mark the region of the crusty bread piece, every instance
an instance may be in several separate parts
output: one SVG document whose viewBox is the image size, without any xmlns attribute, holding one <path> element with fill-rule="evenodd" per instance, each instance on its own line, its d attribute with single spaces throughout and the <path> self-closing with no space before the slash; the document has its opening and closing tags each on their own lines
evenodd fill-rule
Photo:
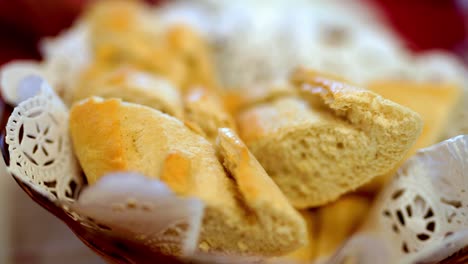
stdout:
<svg viewBox="0 0 468 264">
<path fill-rule="evenodd" d="M 260 241 L 264 245 L 257 245 L 257 250 L 261 250 L 265 245 L 269 248 L 277 248 L 285 247 L 289 250 L 281 249 L 282 252 L 291 251 L 290 244 L 305 244 L 307 240 L 307 232 L 305 224 L 297 211 L 292 207 L 287 199 L 237 135 L 231 129 L 225 128 L 221 128 L 217 140 L 217 147 L 219 155 L 224 166 L 236 184 L 236 189 L 237 197 L 241 197 L 244 205 L 247 210 L 247 218 L 257 224 L 247 232 L 249 239 Z M 244 245 L 248 248 L 255 247 L 253 241 Z"/>
<path fill-rule="evenodd" d="M 325 77 L 316 76 L 312 73 L 301 71 L 292 76 L 292 81 L 300 91 L 301 97 L 291 97 L 279 98 L 272 102 L 255 105 L 240 112 L 237 118 L 240 135 L 263 166 L 296 208 L 316 207 L 335 200 L 340 196 L 361 186 L 375 177 L 391 170 L 401 160 L 420 134 L 422 124 L 419 115 L 409 109 L 385 99 L 370 91 L 356 88 Z"/>
<path fill-rule="evenodd" d="M 286 255 L 279 258 L 280 261 L 273 260 L 273 263 L 289 263 L 306 264 L 312 263 L 317 257 L 317 246 L 319 230 L 319 225 L 316 214 L 317 210 L 300 210 L 301 215 L 305 221 L 307 226 L 308 238 L 308 243 L 296 250 Z"/>
<path fill-rule="evenodd" d="M 273 101 L 278 98 L 287 96 L 291 96 L 296 94 L 296 89 L 288 82 L 284 80 L 279 80 L 274 82 L 268 83 L 257 84 L 252 87 L 236 89 L 229 91 L 225 99 L 227 101 L 226 104 L 230 105 L 231 112 L 234 114 L 239 111 L 246 108 L 256 104 L 265 103 Z"/>
<path fill-rule="evenodd" d="M 447 139 L 442 137 L 451 120 L 451 116 L 459 103 L 462 90 L 458 85 L 447 83 L 423 83 L 394 80 L 382 81 L 371 82 L 367 87 L 385 98 L 407 107 L 420 114 L 424 123 L 421 134 L 402 162 L 414 154 L 419 149 L 430 146 L 442 140 Z M 375 193 L 380 190 L 392 177 L 401 163 L 400 163 L 390 172 L 376 178 L 359 190 Z"/>
<path fill-rule="evenodd" d="M 356 194 L 350 194 L 342 197 L 334 202 L 313 210 L 302 210 L 301 214 L 307 224 L 309 237 L 309 241 L 314 241 L 283 257 L 285 262 L 293 260 L 297 263 L 322 263 L 326 260 L 349 238 L 357 231 L 360 226 L 365 220 L 370 210 L 371 202 L 369 197 Z"/>
<path fill-rule="evenodd" d="M 187 74 L 185 81 L 180 87 L 184 90 L 199 86 L 205 87 L 205 89 L 213 90 L 217 90 L 219 86 L 215 69 L 213 63 L 211 52 L 209 45 L 200 37 L 198 33 L 194 31 L 189 27 L 182 25 L 172 25 L 167 32 L 166 36 L 171 47 L 177 59 L 185 65 Z"/>
<path fill-rule="evenodd" d="M 371 206 L 371 201 L 366 197 L 355 194 L 342 196 L 339 200 L 318 209 L 314 215 L 308 216 L 316 218 L 318 232 L 316 242 L 316 254 L 317 259 L 322 259 L 330 257 L 356 230 L 363 224 Z"/>
<path fill-rule="evenodd" d="M 79 161 L 90 184 L 94 183 L 100 177 L 112 171 L 133 171 L 164 181 L 173 191 L 182 196 L 196 197 L 202 200 L 206 206 L 199 243 L 200 250 L 246 255 L 280 255 L 291 251 L 305 243 L 306 235 L 305 223 L 254 158 L 231 130 L 221 130 L 217 147 L 219 151 L 207 140 L 185 126 L 181 121 L 154 109 L 136 104 L 124 103 L 117 99 L 104 100 L 97 98 L 92 98 L 72 106 L 70 114 L 70 128 L 73 145 Z M 228 175 L 219 160 L 218 155 L 227 166 Z"/>
<path fill-rule="evenodd" d="M 145 105 L 159 110 L 180 119 L 183 118 L 183 112 L 182 99 L 178 89 L 173 86 L 170 82 L 149 73 L 143 72 L 129 66 L 124 66 L 114 69 L 98 68 L 102 66 L 95 65 L 95 68 L 90 68 L 88 74 L 84 75 L 81 81 L 83 83 L 74 91 L 73 102 L 78 101 L 93 96 L 97 96 L 105 98 L 120 98 L 125 101 Z"/>
<path fill-rule="evenodd" d="M 440 137 L 449 124 L 451 114 L 459 102 L 462 90 L 458 85 L 449 83 L 426 83 L 402 81 L 395 80 L 393 81 L 375 81 L 368 84 L 367 88 L 377 93 L 386 99 L 391 100 L 401 105 L 409 108 L 421 115 L 424 122 L 422 133 L 412 148 L 424 148 L 432 145 L 438 141 L 444 139 Z"/>
<path fill-rule="evenodd" d="M 113 66 L 124 64 L 129 64 L 144 71 L 161 76 L 171 81 L 174 86 L 183 90 L 195 86 L 201 86 L 216 89 L 218 85 L 215 70 L 212 62 L 210 48 L 199 34 L 186 25 L 172 25 L 168 26 L 159 25 L 145 5 L 138 2 L 121 0 L 119 1 L 99 1 L 91 6 L 85 16 L 90 32 L 90 40 L 95 60 Z"/>
<path fill-rule="evenodd" d="M 173 49 L 163 28 L 154 23 L 154 19 L 148 19 L 149 15 L 145 6 L 140 3 L 133 1 L 123 1 L 98 1 L 90 7 L 85 15 L 86 22 L 89 26 L 90 34 L 90 41 L 95 61 L 105 64 L 108 67 L 117 67 L 123 64 L 130 65 L 140 70 L 161 76 L 171 81 L 176 87 L 180 87 L 185 81 L 187 77 L 186 67 L 182 61 L 177 58 L 176 50 Z"/>
<path fill-rule="evenodd" d="M 183 99 L 184 103 L 185 117 L 186 120 L 193 123 L 198 124 L 205 134 L 208 139 L 213 140 L 218 136 L 218 128 L 230 128 L 235 129 L 235 123 L 231 115 L 225 109 L 222 100 L 215 91 L 200 87 L 192 87 L 186 91 Z"/>
</svg>

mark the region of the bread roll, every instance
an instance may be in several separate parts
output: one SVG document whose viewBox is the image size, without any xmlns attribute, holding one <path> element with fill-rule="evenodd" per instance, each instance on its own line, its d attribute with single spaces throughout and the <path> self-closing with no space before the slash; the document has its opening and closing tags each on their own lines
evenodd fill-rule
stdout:
<svg viewBox="0 0 468 264">
<path fill-rule="evenodd" d="M 188 128 L 180 121 L 159 111 L 147 107 L 129 103 L 123 103 L 117 99 L 104 100 L 97 98 L 92 98 L 72 106 L 70 117 L 70 128 L 73 145 L 79 161 L 90 184 L 109 172 L 118 171 L 134 171 L 150 177 L 164 181 L 173 191 L 182 196 L 197 197 L 205 203 L 206 207 L 199 243 L 200 250 L 222 252 L 232 254 L 273 256 L 290 252 L 305 243 L 307 236 L 304 222 L 252 155 L 231 130 L 220 130 L 217 149 L 208 141 Z M 218 156 L 226 166 L 226 172 L 219 160 Z"/>
<path fill-rule="evenodd" d="M 383 98 L 372 92 L 347 85 L 338 81 L 318 76 L 311 72 L 299 71 L 292 76 L 292 81 L 299 91 L 300 96 L 281 97 L 271 102 L 257 104 L 240 112 L 236 118 L 241 137 L 269 174 L 296 208 L 316 207 L 334 201 L 340 196 L 361 186 L 375 177 L 390 171 L 401 160 L 420 134 L 422 124 L 420 116 L 411 110 Z"/>
</svg>

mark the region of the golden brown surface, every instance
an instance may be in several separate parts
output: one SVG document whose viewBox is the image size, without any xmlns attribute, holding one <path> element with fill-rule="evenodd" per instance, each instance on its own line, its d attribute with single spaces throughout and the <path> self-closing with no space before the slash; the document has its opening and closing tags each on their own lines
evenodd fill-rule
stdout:
<svg viewBox="0 0 468 264">
<path fill-rule="evenodd" d="M 88 164 L 83 169 L 89 184 L 95 183 L 99 177 L 108 172 L 126 170 L 128 165 L 123 158 L 123 150 L 119 128 L 120 124 L 118 119 L 120 103 L 118 100 L 109 100 L 88 108 L 85 104 L 77 105 L 72 111 L 70 117 L 70 130 L 75 153 L 79 159 L 81 164 Z M 88 145 L 93 146 L 92 150 L 87 148 Z M 99 124 L 99 126 L 92 126 L 92 124 Z M 87 145 L 82 145 L 85 141 Z"/>
<path fill-rule="evenodd" d="M 433 145 L 443 139 L 441 137 L 449 124 L 453 112 L 460 99 L 461 93 L 461 88 L 456 85 L 447 83 L 443 84 L 437 83 L 422 83 L 399 81 L 376 81 L 368 85 L 369 89 L 379 94 L 385 98 L 412 109 L 420 115 L 423 121 L 422 133 L 408 152 L 404 159 L 405 160 L 411 156 L 419 149 Z M 394 175 L 400 164 L 393 170 L 387 174 L 377 178 L 368 185 L 363 188 L 364 191 L 369 191 L 374 192 L 383 187 L 386 182 Z"/>
<path fill-rule="evenodd" d="M 363 185 L 372 179 L 393 169 L 404 156 L 420 134 L 422 124 L 418 114 L 407 108 L 385 99 L 370 91 L 357 88 L 341 82 L 300 69 L 291 78 L 299 92 L 299 96 L 280 97 L 273 101 L 254 105 L 240 112 L 237 117 L 240 135 L 263 166 L 296 208 L 303 208 L 320 206 L 335 200 L 340 196 Z"/>
<path fill-rule="evenodd" d="M 130 65 L 139 70 L 147 72 L 166 78 L 171 81 L 173 85 L 182 90 L 194 86 L 202 86 L 212 89 L 218 88 L 215 71 L 212 64 L 210 48 L 199 35 L 190 28 L 182 25 L 173 25 L 168 28 L 158 25 L 158 21 L 148 14 L 145 6 L 140 3 L 129 1 L 100 1 L 89 10 L 85 17 L 90 26 L 92 47 L 95 59 L 104 70 L 121 65 Z"/>
<path fill-rule="evenodd" d="M 368 198 L 352 194 L 341 197 L 339 200 L 318 209 L 316 214 L 318 225 L 317 252 L 317 258 L 326 258 L 330 256 L 358 229 L 365 219 L 371 206 L 371 202 Z"/>
<path fill-rule="evenodd" d="M 207 140 L 184 125 L 181 121 L 154 109 L 136 104 L 124 103 L 116 99 L 103 100 L 98 98 L 92 98 L 71 107 L 70 130 L 77 157 L 91 184 L 107 173 L 120 170 L 137 172 L 150 177 L 162 180 L 179 195 L 200 198 L 206 206 L 199 244 L 201 250 L 239 254 L 272 256 L 287 253 L 306 243 L 306 230 L 304 221 L 292 207 L 278 188 L 232 130 L 226 129 L 220 130 L 216 148 Z M 226 168 L 219 162 L 218 157 L 222 160 Z"/>
<path fill-rule="evenodd" d="M 97 96 L 105 98 L 119 98 L 125 101 L 145 105 L 154 108 L 178 118 L 182 119 L 184 113 L 181 95 L 177 88 L 168 81 L 148 72 L 143 72 L 131 66 L 120 66 L 114 69 L 100 68 L 101 66 L 94 64 L 89 67 L 81 80 L 81 85 L 79 89 L 75 89 L 73 96 L 73 101 L 78 101 L 93 96 Z"/>
</svg>

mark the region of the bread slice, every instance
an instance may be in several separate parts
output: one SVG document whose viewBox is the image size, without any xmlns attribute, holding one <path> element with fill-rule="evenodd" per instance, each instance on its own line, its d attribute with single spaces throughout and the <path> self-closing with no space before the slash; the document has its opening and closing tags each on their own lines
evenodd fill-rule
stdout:
<svg viewBox="0 0 468 264">
<path fill-rule="evenodd" d="M 305 243 L 306 237 L 305 223 L 254 158 L 230 130 L 221 130 L 218 147 L 219 151 L 207 140 L 185 126 L 181 121 L 154 109 L 113 99 L 105 100 L 97 98 L 91 98 L 73 106 L 70 115 L 70 130 L 75 152 L 88 180 L 91 185 L 104 174 L 114 171 L 133 171 L 163 181 L 176 193 L 181 196 L 197 197 L 205 203 L 206 207 L 199 243 L 200 250 L 243 255 L 279 255 L 291 251 Z M 218 156 L 228 165 L 227 172 L 220 162 Z"/>
<path fill-rule="evenodd" d="M 279 98 L 272 102 L 255 105 L 240 112 L 237 118 L 240 135 L 263 166 L 296 208 L 303 208 L 320 206 L 335 200 L 340 196 L 361 186 L 375 177 L 390 171 L 401 160 L 420 134 L 422 123 L 418 114 L 409 109 L 385 99 L 370 91 L 356 88 L 334 80 L 299 71 L 292 77 L 292 81 L 300 92 L 300 97 L 289 97 Z"/>
<path fill-rule="evenodd" d="M 199 87 L 193 87 L 186 90 L 183 100 L 185 113 L 185 119 L 190 122 L 198 125 L 203 131 L 208 139 L 214 141 L 218 134 L 218 128 L 230 128 L 235 130 L 235 123 L 231 115 L 228 113 L 223 104 L 222 98 L 214 91 Z"/>
<path fill-rule="evenodd" d="M 450 125 L 451 117 L 460 101 L 462 90 L 458 85 L 449 83 L 426 83 L 391 80 L 386 80 L 370 82 L 367 87 L 378 94 L 387 99 L 409 108 L 420 114 L 424 123 L 421 134 L 413 146 L 408 152 L 404 160 L 410 157 L 419 149 L 427 147 L 445 139 L 443 136 L 448 126 Z M 360 190 L 371 192 L 377 192 L 388 182 L 395 173 L 400 164 L 389 173 L 378 177 Z"/>
<path fill-rule="evenodd" d="M 124 101 L 145 105 L 151 107 L 178 118 L 182 120 L 184 112 L 181 95 L 176 87 L 173 86 L 169 81 L 151 74 L 138 70 L 130 66 L 122 66 L 115 69 L 109 68 L 97 64 L 90 68 L 87 74 L 83 76 L 82 83 L 74 92 L 73 101 L 78 101 L 93 96 L 97 96 L 105 98 L 120 98 Z"/>
</svg>

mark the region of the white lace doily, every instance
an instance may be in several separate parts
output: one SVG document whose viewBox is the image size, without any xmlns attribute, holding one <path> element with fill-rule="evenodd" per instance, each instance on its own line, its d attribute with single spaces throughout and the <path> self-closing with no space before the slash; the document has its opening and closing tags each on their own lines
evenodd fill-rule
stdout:
<svg viewBox="0 0 468 264">
<path fill-rule="evenodd" d="M 6 128 L 6 137 L 5 141 L 8 145 L 9 157 L 8 171 L 23 182 L 27 183 L 35 190 L 53 200 L 74 200 L 79 189 L 83 184 L 71 147 L 68 131 L 68 110 L 59 98 L 45 81 L 39 77 L 30 75 L 20 80 L 16 94 L 18 100 L 22 100 L 10 115 Z"/>
<path fill-rule="evenodd" d="M 387 226 L 388 235 L 400 243 L 400 254 L 409 254 L 417 252 L 422 248 L 433 242 L 440 241 L 461 229 L 468 228 L 468 141 L 466 136 L 460 136 L 422 151 L 401 168 L 395 181 L 383 196 L 385 203 L 381 210 L 382 216 L 382 224 Z"/>
<path fill-rule="evenodd" d="M 392 183 L 386 187 L 376 202 L 367 223 L 359 236 L 375 236 L 385 243 L 384 247 L 390 254 L 390 263 L 414 263 L 421 260 L 433 262 L 439 261 L 468 246 L 468 241 L 465 237 L 468 231 L 468 135 L 460 135 L 428 148 L 421 150 L 401 167 Z M 369 249 L 364 247 L 349 249 L 353 245 L 352 240 L 344 248 L 349 252 L 364 251 Z"/>
</svg>

